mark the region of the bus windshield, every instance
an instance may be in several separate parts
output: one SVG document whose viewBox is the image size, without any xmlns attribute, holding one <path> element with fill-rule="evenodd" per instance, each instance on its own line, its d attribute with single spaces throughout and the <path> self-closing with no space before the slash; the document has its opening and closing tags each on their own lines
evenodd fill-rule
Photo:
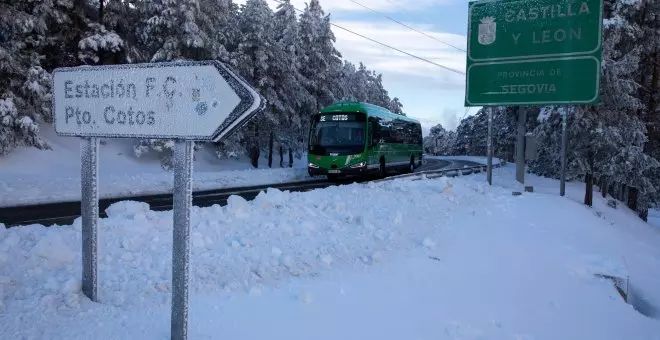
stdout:
<svg viewBox="0 0 660 340">
<path fill-rule="evenodd" d="M 323 114 L 325 115 L 316 116 L 312 124 L 310 139 L 310 149 L 319 151 L 325 149 L 364 148 L 366 140 L 365 133 L 366 132 L 364 116 L 355 114 Z"/>
</svg>

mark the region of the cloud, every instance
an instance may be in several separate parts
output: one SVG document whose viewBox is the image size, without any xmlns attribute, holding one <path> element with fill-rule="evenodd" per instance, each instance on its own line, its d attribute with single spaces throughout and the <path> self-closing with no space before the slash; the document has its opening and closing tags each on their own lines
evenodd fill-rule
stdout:
<svg viewBox="0 0 660 340">
<path fill-rule="evenodd" d="M 460 112 L 460 110 L 451 108 L 444 107 L 437 119 L 418 117 L 414 117 L 419 120 L 425 135 L 429 132 L 431 128 L 439 124 L 441 124 L 445 130 L 453 130 L 455 131 L 459 123 L 459 119 L 462 117 L 464 112 Z"/>
<path fill-rule="evenodd" d="M 444 108 L 443 113 L 442 111 L 443 122 L 444 120 L 443 127 L 447 130 L 455 130 L 458 126 L 460 122 L 459 121 L 459 116 L 460 112 L 457 110 L 449 108 Z"/>
<path fill-rule="evenodd" d="M 370 41 L 339 28 L 332 27 L 337 39 L 336 46 L 345 59 L 356 63 L 362 61 L 371 69 L 384 74 L 385 78 L 389 75 L 401 75 L 422 78 L 432 81 L 437 84 L 458 88 L 464 87 L 465 76 L 404 54 Z M 395 23 L 383 22 L 353 21 L 338 21 L 333 22 L 340 26 L 422 58 L 427 59 L 435 63 L 461 72 L 465 72 L 465 53 Z M 465 36 L 454 34 L 431 31 L 422 27 L 414 27 L 426 34 L 448 44 L 464 49 L 466 44 Z"/>
<path fill-rule="evenodd" d="M 369 8 L 383 13 L 406 12 L 419 12 L 434 6 L 445 4 L 453 0 L 355 0 L 355 2 L 348 0 L 321 0 L 320 4 L 326 14 L 330 13 L 351 12 L 370 12 L 370 10 L 358 4 L 361 4 Z M 300 10 L 304 9 L 309 0 L 291 0 L 292 5 Z M 274 8 L 279 4 L 278 1 L 270 0 L 267 2 Z M 247 0 L 234 0 L 235 3 L 242 4 Z"/>
</svg>

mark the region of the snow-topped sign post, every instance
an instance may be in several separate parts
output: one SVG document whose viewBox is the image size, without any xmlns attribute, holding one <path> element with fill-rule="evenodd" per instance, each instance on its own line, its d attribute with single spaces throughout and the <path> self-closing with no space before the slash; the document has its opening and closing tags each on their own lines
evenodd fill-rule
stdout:
<svg viewBox="0 0 660 340">
<path fill-rule="evenodd" d="M 55 69 L 53 79 L 53 106 L 55 131 L 62 136 L 82 137 L 81 150 L 81 175 L 82 257 L 82 287 L 84 294 L 93 301 L 98 301 L 98 190 L 99 138 L 140 138 L 174 140 L 173 244 L 172 255 L 172 339 L 187 339 L 190 225 L 192 197 L 193 147 L 195 141 L 217 142 L 247 122 L 250 117 L 262 109 L 265 104 L 260 95 L 241 78 L 222 63 L 215 61 L 178 61 L 160 63 L 90 66 Z"/>
</svg>

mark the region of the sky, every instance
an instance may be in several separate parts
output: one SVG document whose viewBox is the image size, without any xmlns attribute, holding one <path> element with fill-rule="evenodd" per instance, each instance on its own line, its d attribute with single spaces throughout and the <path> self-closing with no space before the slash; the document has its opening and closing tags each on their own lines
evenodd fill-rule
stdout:
<svg viewBox="0 0 660 340">
<path fill-rule="evenodd" d="M 441 65 L 465 73 L 465 59 L 468 0 L 319 0 L 326 14 L 330 14 L 333 23 L 360 34 Z M 466 113 L 464 105 L 465 87 L 465 76 L 411 57 L 360 37 L 336 27 L 332 27 L 336 38 L 336 47 L 342 54 L 343 58 L 357 64 L 360 60 L 370 69 L 382 74 L 384 85 L 391 97 L 398 97 L 404 105 L 406 115 L 419 119 L 426 135 L 432 126 L 440 123 L 447 129 L 454 130 Z M 308 0 L 291 0 L 292 4 L 297 8 L 303 10 Z M 390 20 L 386 16 L 425 33 L 422 34 Z M 273 0 L 266 0 L 274 10 L 279 3 Z M 468 115 L 476 113 L 477 108 L 471 108 Z M 368 10 L 358 4 L 368 7 L 380 13 Z M 246 0 L 235 0 L 237 4 Z"/>
</svg>

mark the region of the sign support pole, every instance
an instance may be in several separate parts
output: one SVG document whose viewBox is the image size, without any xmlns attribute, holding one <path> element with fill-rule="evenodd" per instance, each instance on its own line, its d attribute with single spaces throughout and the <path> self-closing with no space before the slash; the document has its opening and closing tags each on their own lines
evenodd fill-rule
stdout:
<svg viewBox="0 0 660 340">
<path fill-rule="evenodd" d="M 493 118 L 493 107 L 488 107 L 488 128 L 487 147 L 488 151 L 487 168 L 487 178 L 489 185 L 492 185 L 492 178 L 493 156 L 493 136 L 492 132 Z"/>
<path fill-rule="evenodd" d="M 190 141 L 176 140 L 174 154 L 174 182 L 173 205 L 173 237 L 172 260 L 172 300 L 171 323 L 171 340 L 186 340 L 188 333 L 189 288 L 190 258 L 190 222 L 192 206 L 192 183 L 194 142 Z"/>
<path fill-rule="evenodd" d="M 565 186 L 566 174 L 567 152 L 567 146 L 568 140 L 567 131 L 567 113 L 568 107 L 564 107 L 564 109 L 562 112 L 562 128 L 561 151 L 561 164 L 560 187 L 560 196 L 565 196 Z"/>
<path fill-rule="evenodd" d="M 525 183 L 524 179 L 525 177 L 525 138 L 526 108 L 522 107 L 518 107 L 518 126 L 517 137 L 516 160 L 516 180 L 524 185 Z"/>
<path fill-rule="evenodd" d="M 82 233 L 82 291 L 91 301 L 98 302 L 98 215 L 99 217 L 98 187 L 99 139 L 94 137 L 88 137 L 81 140 L 81 211 Z"/>
</svg>

